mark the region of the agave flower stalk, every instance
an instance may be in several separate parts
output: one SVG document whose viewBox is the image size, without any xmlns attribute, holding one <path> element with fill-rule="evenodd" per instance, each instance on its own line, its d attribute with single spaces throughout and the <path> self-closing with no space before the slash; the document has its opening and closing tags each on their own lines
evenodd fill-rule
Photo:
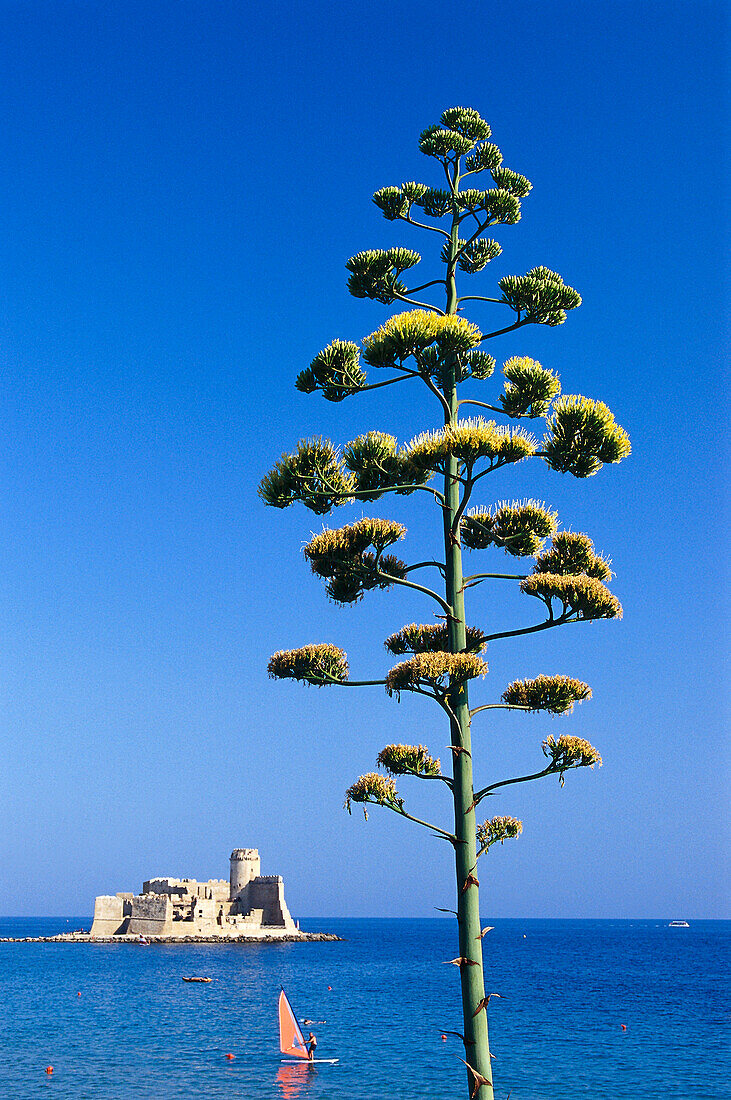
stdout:
<svg viewBox="0 0 731 1100">
<path fill-rule="evenodd" d="M 377 757 L 382 772 L 365 772 L 347 789 L 345 805 L 377 805 L 427 829 L 454 848 L 458 956 L 451 960 L 459 969 L 467 1090 L 472 1100 L 494 1100 L 479 912 L 478 860 L 494 845 L 520 836 L 523 822 L 502 813 L 477 825 L 476 812 L 484 798 L 500 796 L 507 787 L 553 775 L 563 784 L 566 771 L 602 765 L 598 751 L 582 738 L 549 734 L 541 743 L 544 765 L 531 774 L 496 780 L 474 789 L 472 719 L 497 709 L 565 715 L 592 694 L 588 685 L 571 676 L 542 674 L 510 684 L 496 700 L 470 708 L 470 682 L 484 679 L 489 667 L 483 655 L 488 643 L 574 623 L 621 617 L 621 605 L 606 586 L 613 572 L 587 535 L 559 530 L 558 516 L 547 504 L 533 500 L 472 503 L 483 478 L 519 461 L 543 461 L 554 470 L 583 479 L 630 454 L 629 439 L 605 404 L 579 395 L 562 396 L 558 374 L 525 355 L 514 355 L 503 364 L 504 392 L 490 401 L 460 394 L 466 384 L 486 385 L 497 364 L 484 343 L 532 324 L 558 326 L 581 302 L 580 295 L 547 266 L 498 280 L 500 296 L 458 295 L 457 274 L 478 275 L 503 249 L 491 235 L 521 218 L 521 203 L 532 188 L 526 177 L 505 167 L 487 124 L 473 108 L 450 108 L 420 137 L 420 150 L 440 164 L 445 188 L 412 181 L 378 190 L 373 199 L 385 218 L 419 228 L 440 239 L 442 275 L 409 287 L 405 275 L 421 261 L 421 254 L 403 246 L 362 251 L 347 261 L 348 287 L 353 296 L 413 307 L 394 315 L 359 345 L 337 339 L 316 356 L 297 378 L 297 389 L 335 401 L 395 384 L 420 382 L 436 402 L 440 419 L 404 445 L 386 431 L 369 431 L 339 448 L 326 439 L 303 440 L 264 477 L 259 492 L 266 503 L 280 509 L 298 501 L 320 516 L 353 501 L 370 502 L 388 493 L 421 495 L 441 529 L 443 558 L 410 563 L 386 551 L 406 539 L 406 528 L 394 520 L 363 518 L 343 527 L 314 534 L 303 553 L 333 601 L 346 606 L 379 589 L 395 595 L 402 586 L 422 595 L 440 622 L 407 624 L 386 639 L 386 650 L 402 659 L 378 680 L 352 680 L 346 654 L 338 646 L 322 641 L 272 655 L 269 674 L 321 687 L 380 686 L 397 699 L 405 692 L 422 695 L 437 705 L 449 726 L 450 756 L 445 770 L 425 745 L 388 744 Z M 465 593 L 490 581 L 513 583 L 543 606 L 546 616 L 533 624 L 488 633 L 467 620 Z M 396 785 L 396 778 L 428 780 L 447 787 L 452 801 L 451 821 L 434 824 L 411 815 Z M 530 572 L 478 572 L 464 576 L 462 551 L 496 550 L 533 561 Z M 490 332 L 461 316 L 466 301 L 510 311 Z M 465 404 L 497 414 L 508 422 L 459 415 Z M 515 421 L 542 419 L 547 427 L 542 441 Z M 418 570 L 437 570 L 436 586 L 412 579 Z M 471 178 L 486 173 L 494 186 L 480 189 Z M 369 381 L 366 366 L 385 373 L 382 381 Z"/>
</svg>

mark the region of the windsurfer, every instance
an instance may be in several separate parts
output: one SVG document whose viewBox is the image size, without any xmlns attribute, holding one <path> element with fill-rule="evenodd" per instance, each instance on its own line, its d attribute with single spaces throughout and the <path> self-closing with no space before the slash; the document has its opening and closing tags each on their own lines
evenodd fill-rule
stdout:
<svg viewBox="0 0 731 1100">
<path fill-rule="evenodd" d="M 317 1040 L 313 1032 L 311 1030 L 308 1035 L 307 1048 L 308 1058 L 311 1062 L 314 1058 L 314 1054 L 317 1046 Z"/>
</svg>

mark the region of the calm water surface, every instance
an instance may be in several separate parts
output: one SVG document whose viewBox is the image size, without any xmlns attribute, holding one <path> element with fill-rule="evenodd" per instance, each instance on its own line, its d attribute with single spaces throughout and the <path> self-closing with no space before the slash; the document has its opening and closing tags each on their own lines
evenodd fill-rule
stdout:
<svg viewBox="0 0 731 1100">
<path fill-rule="evenodd" d="M 347 942 L 273 945 L 178 945 L 0 944 L 0 1097 L 4 1099 L 103 1100 L 234 1097 L 243 1100 L 463 1100 L 465 1089 L 461 1042 L 443 1031 L 460 1029 L 457 969 L 442 964 L 457 954 L 452 922 L 439 920 L 360 920 L 302 921 L 305 930 L 338 932 Z M 489 1007 L 497 1100 L 573 1100 L 577 1098 L 720 1100 L 731 1096 L 727 964 L 731 922 L 693 922 L 689 929 L 668 929 L 666 921 L 552 921 L 495 919 L 484 941 L 488 990 L 501 994 Z M 326 1022 L 316 1025 L 319 1056 L 340 1058 L 339 1065 L 314 1068 L 280 1065 L 275 1003 L 282 984 L 299 1015 Z M 0 919 L 0 935 L 42 935 L 84 926 L 80 918 Z M 183 975 L 210 975 L 211 985 L 182 983 Z"/>
</svg>

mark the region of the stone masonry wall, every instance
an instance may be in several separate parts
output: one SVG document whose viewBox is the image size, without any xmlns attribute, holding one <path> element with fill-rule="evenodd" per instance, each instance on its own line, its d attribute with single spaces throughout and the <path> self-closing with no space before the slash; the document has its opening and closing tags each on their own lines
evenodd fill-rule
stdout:
<svg viewBox="0 0 731 1100">
<path fill-rule="evenodd" d="M 122 931 L 125 919 L 123 899 L 116 896 L 98 896 L 95 901 L 93 922 L 91 930 L 91 936 L 110 936 Z"/>
<path fill-rule="evenodd" d="M 173 910 L 171 897 L 167 896 L 150 894 L 151 895 L 138 895 L 132 898 L 132 914 L 129 924 L 128 930 L 130 934 L 139 935 L 169 935 L 172 931 L 172 914 Z"/>
<path fill-rule="evenodd" d="M 282 876 L 260 876 L 249 883 L 246 895 L 246 904 L 248 909 L 258 909 L 263 911 L 263 925 L 283 928 L 289 931 L 296 931 L 295 926 L 284 899 L 284 888 Z"/>
</svg>

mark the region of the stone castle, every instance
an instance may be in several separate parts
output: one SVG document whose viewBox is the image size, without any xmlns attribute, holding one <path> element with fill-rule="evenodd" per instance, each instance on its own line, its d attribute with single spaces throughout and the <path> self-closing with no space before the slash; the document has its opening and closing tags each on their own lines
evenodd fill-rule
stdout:
<svg viewBox="0 0 731 1100">
<path fill-rule="evenodd" d="M 234 849 L 230 858 L 230 878 L 201 882 L 192 879 L 156 878 L 144 882 L 141 894 L 124 893 L 96 897 L 91 938 L 154 936 L 177 938 L 187 937 L 240 938 L 305 937 L 294 923 L 285 902 L 283 880 L 280 876 L 261 876 L 258 849 Z"/>
</svg>

